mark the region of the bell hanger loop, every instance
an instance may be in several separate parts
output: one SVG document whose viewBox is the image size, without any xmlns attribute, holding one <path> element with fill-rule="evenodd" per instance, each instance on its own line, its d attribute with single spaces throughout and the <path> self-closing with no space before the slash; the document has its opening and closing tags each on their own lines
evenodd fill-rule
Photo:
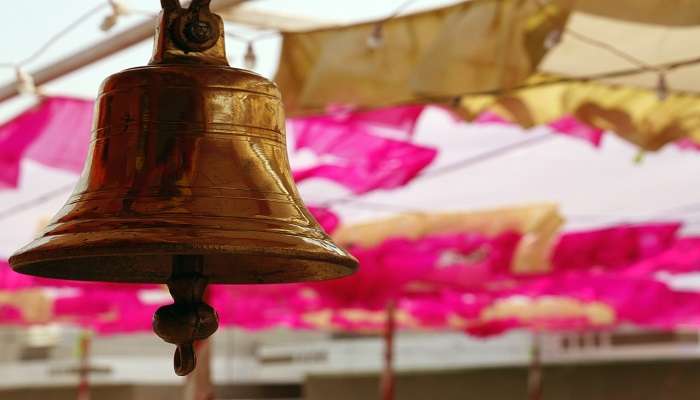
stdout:
<svg viewBox="0 0 700 400">
<path fill-rule="evenodd" d="M 162 10 L 157 28 L 153 55 L 149 64 L 153 65 L 162 64 L 200 64 L 228 66 L 225 49 L 224 30 L 223 19 L 210 11 L 211 0 L 193 0 L 187 8 L 183 8 L 178 0 L 161 0 Z"/>
</svg>

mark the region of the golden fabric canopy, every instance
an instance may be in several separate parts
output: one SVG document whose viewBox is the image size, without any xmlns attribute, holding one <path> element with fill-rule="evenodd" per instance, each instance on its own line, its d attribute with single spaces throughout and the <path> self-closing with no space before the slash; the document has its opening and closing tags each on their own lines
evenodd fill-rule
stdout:
<svg viewBox="0 0 700 400">
<path fill-rule="evenodd" d="M 660 100 L 656 92 L 648 89 L 614 85 L 596 82 L 568 81 L 559 76 L 536 75 L 527 80 L 525 85 L 533 86 L 513 91 L 503 96 L 494 96 L 488 95 L 463 97 L 455 110 L 466 119 L 470 120 L 487 110 L 495 113 L 506 120 L 527 127 L 546 124 L 568 115 L 595 128 L 611 131 L 645 150 L 656 150 L 668 143 L 684 137 L 700 142 L 700 95 L 684 93 L 670 93 L 667 98 Z"/>
<path fill-rule="evenodd" d="M 664 2 L 657 0 L 614 2 L 587 0 L 572 2 L 568 0 L 473 0 L 450 6 L 384 20 L 302 31 L 284 32 L 281 60 L 276 79 L 283 91 L 288 112 L 292 115 L 320 113 L 335 105 L 363 108 L 376 108 L 408 103 L 441 103 L 456 106 L 455 110 L 469 120 L 485 110 L 495 112 L 505 119 L 529 127 L 570 115 L 596 128 L 614 132 L 645 150 L 655 150 L 684 136 L 700 142 L 699 118 L 695 116 L 700 107 L 700 52 L 695 44 L 700 32 L 700 12 L 687 1 Z"/>
<path fill-rule="evenodd" d="M 533 1 L 495 0 L 466 2 L 452 6 L 397 18 L 382 22 L 379 34 L 376 22 L 302 32 L 285 32 L 280 66 L 275 80 L 284 92 L 286 109 L 293 114 L 321 112 L 330 104 L 352 104 L 367 107 L 380 107 L 402 102 L 422 101 L 432 96 L 456 95 L 468 92 L 496 90 L 516 86 L 532 73 L 545 53 L 544 39 L 553 29 L 562 29 L 568 14 L 555 5 L 542 9 Z M 376 47 L 368 46 L 368 39 L 373 35 L 382 35 Z"/>
</svg>

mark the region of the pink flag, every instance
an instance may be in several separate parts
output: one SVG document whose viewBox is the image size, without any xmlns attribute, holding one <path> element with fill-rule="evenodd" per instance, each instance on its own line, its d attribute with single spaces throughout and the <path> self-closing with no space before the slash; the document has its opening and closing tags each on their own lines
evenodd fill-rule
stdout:
<svg viewBox="0 0 700 400">
<path fill-rule="evenodd" d="M 348 131 L 346 127 L 335 124 L 322 124 L 317 121 L 296 120 L 293 124 L 297 127 L 296 148 L 307 148 L 318 156 L 320 162 L 315 166 L 294 172 L 294 178 L 298 183 L 310 178 L 323 178 L 332 180 L 345 186 L 357 194 L 365 193 L 377 189 L 389 189 L 405 185 L 431 163 L 437 154 L 436 149 L 374 135 L 367 127 L 361 127 Z"/>
<path fill-rule="evenodd" d="M 594 267 L 605 268 L 614 268 L 626 266 L 645 258 L 657 255 L 671 246 L 674 242 L 681 223 L 671 222 L 673 223 L 653 223 L 634 225 L 621 225 L 593 230 L 567 233 L 562 236 L 555 248 L 552 259 L 553 270 L 589 269 Z"/>
<path fill-rule="evenodd" d="M 89 142 L 92 121 L 93 101 L 61 97 L 48 97 L 42 99 L 39 104 L 29 109 L 0 127 L 0 187 L 16 187 L 19 179 L 19 171 L 21 160 L 26 157 L 47 166 L 80 173 L 85 159 Z"/>
</svg>

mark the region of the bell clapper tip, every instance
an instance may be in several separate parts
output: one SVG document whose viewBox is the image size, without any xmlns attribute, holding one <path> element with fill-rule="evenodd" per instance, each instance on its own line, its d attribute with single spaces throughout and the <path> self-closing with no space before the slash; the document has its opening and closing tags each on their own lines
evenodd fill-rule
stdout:
<svg viewBox="0 0 700 400">
<path fill-rule="evenodd" d="M 208 281 L 201 273 L 201 256 L 174 256 L 173 270 L 172 275 L 168 283 L 169 290 L 174 300 L 174 304 L 163 306 L 156 311 L 153 321 L 153 328 L 156 334 L 164 340 L 177 346 L 174 357 L 174 368 L 177 375 L 184 376 L 193 371 L 196 365 L 196 354 L 194 348 L 194 341 L 206 339 L 218 329 L 218 316 L 213 308 L 203 301 L 204 294 Z"/>
</svg>

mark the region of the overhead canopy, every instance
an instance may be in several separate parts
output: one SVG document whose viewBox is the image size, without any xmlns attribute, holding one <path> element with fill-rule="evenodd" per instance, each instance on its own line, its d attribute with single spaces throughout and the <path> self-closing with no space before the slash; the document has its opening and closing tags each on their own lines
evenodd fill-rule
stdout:
<svg viewBox="0 0 700 400">
<path fill-rule="evenodd" d="M 700 20 L 689 26 L 669 26 L 632 22 L 575 12 L 569 18 L 566 29 L 571 34 L 564 34 L 560 43 L 547 54 L 538 70 L 543 72 L 572 77 L 586 77 L 618 71 L 640 69 L 629 58 L 633 58 L 649 66 L 661 66 L 691 60 L 700 60 L 700 50 L 695 43 L 700 34 Z M 700 62 L 665 72 L 669 89 L 676 91 L 700 93 L 700 80 L 696 79 L 700 72 Z M 602 79 L 602 82 L 654 89 L 658 86 L 658 73 L 652 70 L 613 78 Z M 574 35 L 581 33 L 600 43 L 591 42 Z M 619 49 L 629 57 L 625 57 L 609 49 Z M 611 5 L 618 6 L 618 2 L 607 2 Z M 682 14 L 675 10 L 674 15 Z"/>
<path fill-rule="evenodd" d="M 377 108 L 409 103 L 441 103 L 454 106 L 456 111 L 469 120 L 486 111 L 494 111 L 505 120 L 527 127 L 548 123 L 569 115 L 597 129 L 613 131 L 643 149 L 656 150 L 668 143 L 683 138 L 700 141 L 700 120 L 696 116 L 700 104 L 700 51 L 696 51 L 695 41 L 700 34 L 700 14 L 689 2 L 677 1 L 672 4 L 649 0 L 627 8 L 617 2 L 556 0 L 552 1 L 474 0 L 410 14 L 347 25 L 330 24 L 303 19 L 296 25 L 281 17 L 277 28 L 283 28 L 283 44 L 276 79 L 283 93 L 288 113 L 294 115 L 318 114 L 338 105 L 361 108 Z M 240 21 L 247 12 L 242 8 L 228 16 Z M 677 6 L 673 12 L 664 10 Z"/>
</svg>

